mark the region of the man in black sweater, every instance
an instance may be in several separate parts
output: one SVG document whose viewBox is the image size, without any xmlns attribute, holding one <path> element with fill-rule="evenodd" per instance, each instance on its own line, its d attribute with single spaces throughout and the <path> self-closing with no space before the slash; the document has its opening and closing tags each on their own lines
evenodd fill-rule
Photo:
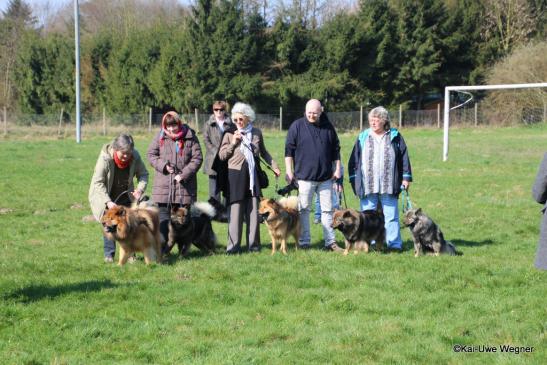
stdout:
<svg viewBox="0 0 547 365">
<path fill-rule="evenodd" d="M 286 182 L 297 182 L 299 191 L 298 195 L 301 226 L 300 247 L 304 249 L 310 248 L 311 241 L 310 228 L 310 207 L 312 203 L 314 192 L 319 195 L 322 210 L 321 217 L 325 248 L 326 250 L 337 251 L 342 250 L 336 243 L 334 231 L 331 226 L 333 213 L 332 201 L 333 187 L 333 182 L 341 177 L 340 150 L 339 140 L 333 125 L 329 121 L 327 117 L 322 111 L 321 103 L 316 99 L 312 99 L 307 102 L 306 107 L 305 117 L 298 119 L 291 124 L 287 135 L 285 147 Z"/>
</svg>

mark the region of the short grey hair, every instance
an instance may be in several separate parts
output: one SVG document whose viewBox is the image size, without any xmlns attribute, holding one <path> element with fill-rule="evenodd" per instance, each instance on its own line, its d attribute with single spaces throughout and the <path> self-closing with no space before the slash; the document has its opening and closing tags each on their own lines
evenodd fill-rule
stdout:
<svg viewBox="0 0 547 365">
<path fill-rule="evenodd" d="M 388 110 L 386 109 L 382 106 L 379 106 L 374 108 L 369 112 L 368 117 L 369 119 L 373 117 L 376 117 L 384 121 L 384 130 L 388 131 L 390 128 L 390 118 Z"/>
<path fill-rule="evenodd" d="M 231 111 L 232 119 L 234 116 L 234 114 L 241 114 L 247 117 L 248 117 L 250 122 L 254 122 L 256 118 L 255 112 L 250 105 L 241 102 L 237 102 L 233 107 Z"/>
<path fill-rule="evenodd" d="M 112 144 L 112 148 L 117 151 L 128 152 L 128 151 L 132 151 L 134 147 L 134 141 L 131 135 L 125 134 L 119 134 L 114 140 Z"/>
</svg>

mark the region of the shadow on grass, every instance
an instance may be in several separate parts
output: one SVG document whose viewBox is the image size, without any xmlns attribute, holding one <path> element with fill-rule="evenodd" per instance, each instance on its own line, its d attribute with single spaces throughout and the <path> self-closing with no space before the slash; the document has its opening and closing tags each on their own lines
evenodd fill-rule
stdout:
<svg viewBox="0 0 547 365">
<path fill-rule="evenodd" d="M 457 239 L 450 239 L 450 241 L 457 247 L 455 248 L 462 247 L 474 247 L 497 244 L 496 243 L 496 242 L 490 239 L 488 239 L 480 241 L 472 241 Z"/>
<path fill-rule="evenodd" d="M 77 292 L 97 292 L 104 289 L 115 288 L 120 285 L 113 283 L 109 280 L 104 280 L 102 281 L 91 281 L 59 285 L 50 285 L 46 284 L 38 285 L 33 285 L 20 289 L 14 291 L 3 296 L 3 300 L 14 300 L 18 302 L 26 304 L 39 301 L 45 299 L 53 299 L 62 295 Z"/>
</svg>

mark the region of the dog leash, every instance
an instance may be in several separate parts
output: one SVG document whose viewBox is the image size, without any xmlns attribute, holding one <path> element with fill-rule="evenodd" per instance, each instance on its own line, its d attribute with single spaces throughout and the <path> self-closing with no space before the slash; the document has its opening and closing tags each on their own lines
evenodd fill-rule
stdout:
<svg viewBox="0 0 547 365">
<path fill-rule="evenodd" d="M 409 194 L 408 190 L 403 187 L 402 188 L 402 202 L 401 200 L 402 206 L 402 212 L 404 213 L 409 210 L 412 209 L 412 205 Z"/>
</svg>

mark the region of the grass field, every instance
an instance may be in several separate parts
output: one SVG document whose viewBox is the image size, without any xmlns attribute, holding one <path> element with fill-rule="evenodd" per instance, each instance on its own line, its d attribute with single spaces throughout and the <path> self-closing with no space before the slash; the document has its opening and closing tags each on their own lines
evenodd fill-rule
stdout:
<svg viewBox="0 0 547 365">
<path fill-rule="evenodd" d="M 409 233 L 404 229 L 405 251 L 400 254 L 343 255 L 320 251 L 321 235 L 319 227 L 313 226 L 314 250 L 295 252 L 291 241 L 289 255 L 269 256 L 269 240 L 265 227 L 260 228 L 265 249 L 259 254 L 201 256 L 196 250 L 185 260 L 171 260 L 169 264 L 146 267 L 142 261 L 121 268 L 103 263 L 100 225 L 81 219 L 90 214 L 87 199 L 88 186 L 98 153 L 106 138 L 85 138 L 79 146 L 71 140 L 0 140 L 0 248 L 0 364 L 183 364 L 361 364 L 372 363 L 405 364 L 547 364 L 547 273 L 534 270 L 533 264 L 539 231 L 540 206 L 531 199 L 531 186 L 546 146 L 546 128 L 458 129 L 452 131 L 449 162 L 442 162 L 442 130 L 402 130 L 410 150 L 415 182 L 411 187 L 411 200 L 436 220 L 447 238 L 454 242 L 463 256 L 414 258 Z M 284 134 L 266 134 L 266 145 L 278 162 L 282 161 Z M 344 166 L 356 135 L 341 135 Z M 501 345 L 534 347 L 532 352 L 518 354 L 502 352 Z M 136 139 L 137 149 L 145 153 L 151 135 L 138 135 Z M 215 230 L 223 247 L 226 243 L 226 226 L 215 223 Z M 207 186 L 205 176 L 199 172 L 200 199 L 205 199 Z M 348 206 L 358 206 L 349 186 L 345 185 Z M 467 352 L 455 353 L 454 345 L 464 345 Z M 496 348 L 497 353 L 485 353 L 487 346 Z M 265 195 L 275 196 L 271 186 Z"/>
</svg>

